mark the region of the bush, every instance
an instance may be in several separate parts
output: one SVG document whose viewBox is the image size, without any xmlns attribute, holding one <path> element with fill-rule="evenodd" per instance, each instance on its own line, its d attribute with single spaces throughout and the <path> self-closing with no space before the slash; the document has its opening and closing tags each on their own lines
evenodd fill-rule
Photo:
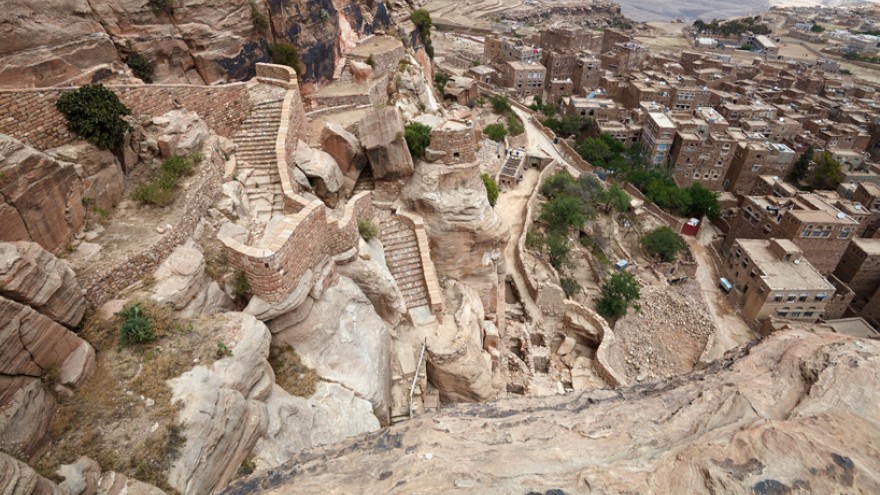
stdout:
<svg viewBox="0 0 880 495">
<path fill-rule="evenodd" d="M 432 22 L 430 14 L 427 10 L 423 9 L 415 9 L 411 14 L 411 20 L 418 29 L 423 32 L 427 32 L 429 34 L 432 27 Z"/>
<path fill-rule="evenodd" d="M 810 180 L 810 186 L 815 189 L 826 190 L 835 190 L 845 177 L 841 164 L 834 159 L 831 154 L 827 152 L 822 152 L 815 160 L 816 164 Z"/>
<path fill-rule="evenodd" d="M 444 94 L 445 87 L 448 82 L 451 78 L 451 75 L 441 72 L 437 72 L 434 77 L 434 82 L 437 89 L 441 96 Z"/>
<path fill-rule="evenodd" d="M 565 138 L 574 134 L 578 140 L 584 138 L 587 132 L 592 125 L 592 120 L 588 118 L 575 115 L 573 116 L 565 116 L 560 119 L 549 118 L 541 122 L 543 125 L 554 132 L 558 136 Z"/>
<path fill-rule="evenodd" d="M 314 394 L 319 377 L 315 371 L 305 366 L 300 357 L 290 345 L 280 346 L 271 345 L 268 361 L 275 374 L 277 384 L 290 394 L 301 397 L 309 397 Z"/>
<path fill-rule="evenodd" d="M 154 70 L 154 64 L 146 58 L 138 54 L 132 54 L 125 60 L 126 64 L 132 71 L 135 76 L 147 83 L 151 83 Z"/>
<path fill-rule="evenodd" d="M 120 117 L 131 113 L 127 107 L 122 104 L 115 93 L 99 84 L 97 85 L 85 85 L 75 91 L 63 93 L 56 102 L 56 108 L 66 117 L 68 129 L 100 148 L 107 150 L 119 150 L 123 143 L 125 134 L 130 128 L 129 124 Z"/>
<path fill-rule="evenodd" d="M 431 127 L 417 122 L 411 122 L 405 126 L 405 139 L 413 159 L 421 158 L 430 144 L 430 139 Z"/>
<path fill-rule="evenodd" d="M 524 126 L 518 116 L 511 112 L 509 112 L 506 116 L 508 131 L 511 136 L 521 135 L 525 130 Z"/>
<path fill-rule="evenodd" d="M 533 228 L 528 231 L 526 235 L 525 244 L 528 249 L 536 250 L 540 250 L 543 246 L 545 241 L 543 233 L 539 230 Z"/>
<path fill-rule="evenodd" d="M 678 253 L 686 248 L 686 243 L 680 235 L 667 226 L 663 226 L 655 229 L 642 237 L 641 242 L 649 256 L 659 257 L 662 261 L 667 262 L 674 261 Z"/>
<path fill-rule="evenodd" d="M 164 160 L 160 168 L 159 172 L 136 186 L 131 195 L 132 199 L 142 203 L 161 207 L 171 204 L 174 200 L 174 190 L 180 178 L 192 174 L 195 166 L 202 158 L 200 153 L 194 153 L 187 157 L 174 156 Z"/>
<path fill-rule="evenodd" d="M 610 187 L 599 194 L 599 199 L 605 206 L 607 212 L 613 210 L 621 213 L 628 211 L 631 201 L 630 196 L 622 189 L 616 185 L 611 185 Z"/>
<path fill-rule="evenodd" d="M 492 177 L 485 173 L 481 173 L 481 177 L 487 192 L 487 197 L 491 207 L 495 207 L 499 193 L 498 186 L 496 182 Z"/>
<path fill-rule="evenodd" d="M 640 298 L 640 295 L 638 282 L 632 274 L 627 272 L 614 273 L 610 278 L 606 280 L 601 289 L 601 296 L 597 304 L 597 310 L 602 317 L 615 319 L 624 316 L 630 304 Z M 638 305 L 633 305 L 637 310 Z"/>
<path fill-rule="evenodd" d="M 371 67 L 375 67 L 376 63 L 372 53 L 370 54 L 366 60 L 365 63 Z"/>
<path fill-rule="evenodd" d="M 255 0 L 250 0 L 250 15 L 253 27 L 256 32 L 263 34 L 265 34 L 269 27 L 269 21 L 266 15 L 261 12 L 258 7 Z"/>
<path fill-rule="evenodd" d="M 359 234 L 363 240 L 368 242 L 374 238 L 379 234 L 379 229 L 371 220 L 367 219 L 358 220 L 358 228 Z"/>
<path fill-rule="evenodd" d="M 320 21 L 323 23 L 327 22 L 330 18 L 331 16 L 329 12 L 325 9 L 322 9 L 319 15 Z"/>
<path fill-rule="evenodd" d="M 752 49 L 752 47 L 750 43 L 744 43 L 738 48 L 741 50 L 747 51 L 751 51 Z"/>
<path fill-rule="evenodd" d="M 298 76 L 300 73 L 300 65 L 298 53 L 295 47 L 288 43 L 273 43 L 269 48 L 271 58 L 273 63 L 275 64 L 287 66 L 293 68 Z"/>
<path fill-rule="evenodd" d="M 503 124 L 499 123 L 495 123 L 486 126 L 483 130 L 484 135 L 497 142 L 501 142 L 507 134 L 507 130 Z"/>
<path fill-rule="evenodd" d="M 560 195 L 560 196 L 542 205 L 540 216 L 540 220 L 546 222 L 551 232 L 566 233 L 570 227 L 574 227 L 578 229 L 582 228 L 586 220 L 582 208 L 582 204 L 577 198 L 567 195 Z"/>
<path fill-rule="evenodd" d="M 156 337 L 153 331 L 151 319 L 143 310 L 140 303 L 127 306 L 121 311 L 116 314 L 124 319 L 120 332 L 121 338 L 119 348 L 125 347 L 131 344 L 141 344 L 155 340 Z"/>
<path fill-rule="evenodd" d="M 574 278 L 568 277 L 560 277 L 560 285 L 564 292 L 567 298 L 571 298 L 578 293 L 582 291 L 582 287 Z"/>
<path fill-rule="evenodd" d="M 495 95 L 491 97 L 490 102 L 492 106 L 494 112 L 498 114 L 503 114 L 511 110 L 511 106 L 507 95 Z"/>
<path fill-rule="evenodd" d="M 237 270 L 234 276 L 232 286 L 232 295 L 237 298 L 242 299 L 248 297 L 252 292 L 252 288 L 245 272 L 241 270 Z"/>
</svg>

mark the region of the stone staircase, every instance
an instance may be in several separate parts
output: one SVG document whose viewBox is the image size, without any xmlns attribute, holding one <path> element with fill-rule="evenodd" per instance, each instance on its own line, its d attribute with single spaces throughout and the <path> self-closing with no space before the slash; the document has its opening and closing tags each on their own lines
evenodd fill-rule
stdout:
<svg viewBox="0 0 880 495">
<path fill-rule="evenodd" d="M 428 292 L 416 236 L 410 225 L 393 214 L 382 221 L 380 238 L 384 246 L 386 259 L 390 266 L 390 270 L 396 281 L 404 297 L 407 307 L 411 311 L 416 308 L 429 306 Z"/>
<path fill-rule="evenodd" d="M 256 105 L 252 113 L 243 123 L 240 129 L 231 137 L 236 146 L 237 171 L 236 175 L 243 184 L 252 215 L 261 222 L 267 222 L 274 214 L 283 212 L 283 197 L 275 149 L 282 108 L 282 99 L 261 102 Z"/>
<path fill-rule="evenodd" d="M 364 191 L 375 191 L 375 180 L 372 174 L 371 166 L 366 166 L 361 172 L 353 189 L 352 196 Z"/>
</svg>

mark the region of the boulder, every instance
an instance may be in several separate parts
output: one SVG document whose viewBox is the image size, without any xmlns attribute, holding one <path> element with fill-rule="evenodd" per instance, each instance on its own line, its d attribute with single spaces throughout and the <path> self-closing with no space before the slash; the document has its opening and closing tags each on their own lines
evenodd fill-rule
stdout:
<svg viewBox="0 0 880 495">
<path fill-rule="evenodd" d="M 353 392 L 339 385 L 322 381 L 318 383 L 314 394 L 308 398 L 293 396 L 275 384 L 270 396 L 266 401 L 269 419 L 267 434 L 259 440 L 254 451 L 254 459 L 259 470 L 277 467 L 287 461 L 297 452 L 335 443 L 346 438 L 378 430 L 381 426 L 373 412 L 371 403 L 355 396 Z"/>
<path fill-rule="evenodd" d="M 269 351 L 270 335 L 265 325 L 249 315 L 241 313 L 225 313 L 214 318 L 217 325 L 216 338 L 231 350 L 231 354 L 208 366 L 200 365 L 169 381 L 172 391 L 172 401 L 183 403 L 178 416 L 186 442 L 169 470 L 168 484 L 183 495 L 211 493 L 222 489 L 233 477 L 244 459 L 249 456 L 257 441 L 267 430 L 268 418 L 264 401 L 270 394 L 274 381 L 274 375 L 267 359 Z"/>
<path fill-rule="evenodd" d="M 185 156 L 200 150 L 210 134 L 210 129 L 195 112 L 184 110 L 173 110 L 158 117 L 154 117 L 144 129 L 148 140 L 152 139 L 156 141 L 159 153 L 162 158 L 174 156 Z"/>
<path fill-rule="evenodd" d="M 343 175 L 343 185 L 347 192 L 351 192 L 366 164 L 366 157 L 359 141 L 355 135 L 347 131 L 339 124 L 332 122 L 327 122 L 321 134 L 321 145 L 323 150 L 331 155 L 336 161 Z"/>
<path fill-rule="evenodd" d="M 73 235 L 81 230 L 84 224 L 83 185 L 73 164 L 59 161 L 10 137 L 0 134 L 0 226 L 0 241 L 13 241 L 26 240 L 38 243 L 46 250 L 56 252 L 68 244 Z"/>
<path fill-rule="evenodd" d="M 26 458 L 30 458 L 44 450 L 48 445 L 49 440 L 48 436 L 56 406 L 56 402 L 53 395 L 45 390 L 40 379 L 26 376 L 12 376 L 0 375 L 0 445 L 5 451 L 21 453 Z"/>
<path fill-rule="evenodd" d="M 0 493 L 12 495 L 71 495 L 51 481 L 39 475 L 29 466 L 5 453 L 0 450 Z"/>
<path fill-rule="evenodd" d="M 373 67 L 367 63 L 353 60 L 348 62 L 349 69 L 355 81 L 360 82 L 368 81 L 373 75 Z"/>
<path fill-rule="evenodd" d="M 396 281 L 388 268 L 384 254 L 384 249 L 377 237 L 368 242 L 359 239 L 357 255 L 351 262 L 338 265 L 337 269 L 340 274 L 353 280 L 360 288 L 372 303 L 377 313 L 392 327 L 396 326 L 399 321 L 406 316 L 407 307 Z"/>
<path fill-rule="evenodd" d="M 449 312 L 445 315 L 436 334 L 429 337 L 427 343 L 427 368 L 428 380 L 440 391 L 440 399 L 443 403 L 484 401 L 494 396 L 498 392 L 493 387 L 491 357 L 482 350 L 482 324 L 485 315 L 478 296 L 472 289 L 448 278 L 444 283 L 445 299 Z"/>
<path fill-rule="evenodd" d="M 31 307 L 42 314 L 63 325 L 72 328 L 79 324 L 86 309 L 84 293 L 73 271 L 68 264 L 46 251 L 39 244 L 23 241 L 11 243 L 0 243 L 0 295 Z"/>
<path fill-rule="evenodd" d="M 70 144 L 48 150 L 45 152 L 61 161 L 73 163 L 76 167 L 77 173 L 83 182 L 84 188 L 83 198 L 96 208 L 107 210 L 111 209 L 124 199 L 125 189 L 124 175 L 123 170 L 119 162 L 112 152 L 100 149 L 90 143 L 83 141 L 78 141 Z"/>
<path fill-rule="evenodd" d="M 216 208 L 229 218 L 234 220 L 236 219 L 249 217 L 249 206 L 247 202 L 247 195 L 243 194 L 243 184 L 237 181 L 228 181 L 223 184 L 221 195 L 215 204 Z"/>
<path fill-rule="evenodd" d="M 102 475 L 99 481 L 97 495 L 165 495 L 165 492 L 154 486 L 137 480 L 116 472 L 111 471 Z"/>
<path fill-rule="evenodd" d="M 164 304 L 169 304 L 177 310 L 182 310 L 183 316 L 190 317 L 220 312 L 234 309 L 235 305 L 231 298 L 222 290 L 216 282 L 207 277 L 205 273 L 205 261 L 202 253 L 192 242 L 185 245 L 177 247 L 159 267 L 153 275 L 157 282 L 150 290 L 150 298 Z"/>
<path fill-rule="evenodd" d="M 316 298 L 314 292 L 310 298 L 314 300 L 307 314 L 294 311 L 280 316 L 270 321 L 269 326 L 273 334 L 273 341 L 281 345 L 290 344 L 301 357 L 305 365 L 316 370 L 319 376 L 352 390 L 357 396 L 370 401 L 376 410 L 387 411 L 390 398 L 390 337 L 386 325 L 376 312 L 370 301 L 353 281 L 345 277 L 339 277 L 339 283 L 328 288 Z"/>
<path fill-rule="evenodd" d="M 338 199 L 337 193 L 342 186 L 343 175 L 335 159 L 328 152 L 310 148 L 305 142 L 299 141 L 294 157 L 297 167 L 308 177 L 314 193 L 334 207 Z"/>
<path fill-rule="evenodd" d="M 46 371 L 53 370 L 58 373 L 59 384 L 78 387 L 91 375 L 95 366 L 95 351 L 88 343 L 57 323 L 28 307 L 0 296 L 0 374 L 12 376 L 23 375 L 33 377 L 41 377 Z"/>
<path fill-rule="evenodd" d="M 358 135 L 366 151 L 373 175 L 376 179 L 399 179 L 411 177 L 414 169 L 413 161 L 405 140 L 403 122 L 397 109 L 393 107 L 384 107 L 367 114 L 358 124 Z"/>
<path fill-rule="evenodd" d="M 85 456 L 80 456 L 74 463 L 61 465 L 57 470 L 57 474 L 64 477 L 64 481 L 60 483 L 60 487 L 65 490 L 71 495 L 95 495 L 98 490 L 99 481 L 101 476 L 101 469 L 97 462 L 90 458 Z"/>
</svg>

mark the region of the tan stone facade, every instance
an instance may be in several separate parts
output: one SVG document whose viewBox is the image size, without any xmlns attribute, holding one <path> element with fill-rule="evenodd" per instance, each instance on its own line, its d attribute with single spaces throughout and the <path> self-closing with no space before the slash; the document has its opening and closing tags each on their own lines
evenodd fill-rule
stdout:
<svg viewBox="0 0 880 495">
<path fill-rule="evenodd" d="M 796 158 L 796 153 L 786 145 L 782 144 L 763 141 L 763 135 L 751 136 L 751 141 L 739 142 L 723 183 L 723 190 L 744 194 L 751 190 L 757 177 L 761 175 L 766 175 L 784 177 L 788 175 Z"/>
<path fill-rule="evenodd" d="M 860 301 L 869 299 L 880 286 L 880 239 L 864 239 L 856 238 L 850 242 L 834 271 L 834 275 L 849 287 L 855 294 L 855 298 Z"/>
</svg>

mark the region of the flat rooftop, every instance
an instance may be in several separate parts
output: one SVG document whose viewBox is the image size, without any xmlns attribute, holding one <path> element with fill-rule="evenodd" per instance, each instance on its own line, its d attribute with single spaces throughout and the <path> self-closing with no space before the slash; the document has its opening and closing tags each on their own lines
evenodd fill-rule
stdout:
<svg viewBox="0 0 880 495">
<path fill-rule="evenodd" d="M 876 256 L 880 255 L 880 239 L 860 238 L 853 238 L 851 242 L 857 246 L 863 251 L 869 255 Z"/>
<path fill-rule="evenodd" d="M 649 117 L 657 123 L 659 127 L 664 128 L 675 128 L 675 125 L 664 112 L 648 112 Z"/>
<path fill-rule="evenodd" d="M 737 242 L 744 252 L 764 274 L 762 278 L 771 290 L 823 290 L 834 291 L 835 287 L 822 276 L 806 259 L 801 259 L 797 262 L 780 260 L 770 249 L 771 241 L 762 239 L 738 239 Z M 778 242 L 786 241 L 791 242 L 786 240 L 778 240 Z"/>
<path fill-rule="evenodd" d="M 880 333 L 869 324 L 862 318 L 856 317 L 825 321 L 825 324 L 831 328 L 833 332 L 861 338 L 880 339 Z"/>
</svg>

